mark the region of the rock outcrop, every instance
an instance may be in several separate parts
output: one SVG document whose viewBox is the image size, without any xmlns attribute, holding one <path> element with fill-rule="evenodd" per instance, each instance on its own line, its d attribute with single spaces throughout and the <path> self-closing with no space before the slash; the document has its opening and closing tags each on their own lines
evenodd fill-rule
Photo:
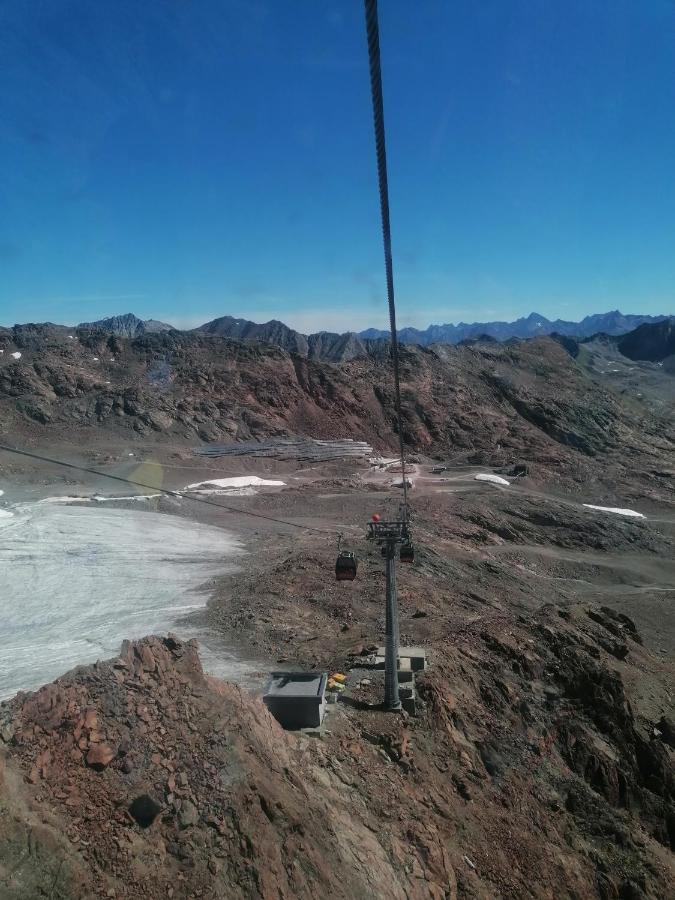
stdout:
<svg viewBox="0 0 675 900">
<path fill-rule="evenodd" d="M 417 680 L 424 706 L 416 719 L 390 715 L 365 702 L 338 706 L 322 739 L 284 732 L 261 703 L 238 688 L 203 676 L 195 644 L 157 636 L 125 644 L 118 658 L 76 670 L 37 691 L 0 705 L 0 896 L 20 900 L 43 896 L 72 900 L 94 897 L 145 898 L 379 898 L 402 900 L 482 898 L 664 897 L 675 870 L 668 858 L 674 839 L 675 790 L 668 720 L 647 732 L 632 709 L 621 674 L 614 666 L 618 642 L 640 669 L 651 664 L 632 622 L 599 608 L 567 610 L 549 605 L 529 617 L 513 618 L 506 629 L 498 617 L 465 623 L 450 642 L 435 643 L 432 669 Z"/>
<path fill-rule="evenodd" d="M 69 899 L 98 896 L 123 898 L 210 897 L 246 898 L 386 896 L 392 898 L 455 896 L 454 873 L 434 831 L 427 830 L 423 845 L 405 850 L 390 833 L 377 827 L 371 813 L 338 778 L 329 777 L 320 745 L 312 753 L 283 731 L 261 703 L 234 686 L 210 680 L 202 672 L 195 645 L 167 637 L 126 643 L 119 658 L 75 671 L 31 694 L 1 705 L 0 808 L 12 813 L 0 818 L 0 896 L 30 900 L 41 895 Z"/>
</svg>

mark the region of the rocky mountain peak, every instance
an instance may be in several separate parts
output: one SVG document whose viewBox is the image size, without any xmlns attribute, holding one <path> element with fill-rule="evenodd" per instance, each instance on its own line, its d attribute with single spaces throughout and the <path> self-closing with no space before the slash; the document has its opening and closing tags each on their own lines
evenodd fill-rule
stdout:
<svg viewBox="0 0 675 900">
<path fill-rule="evenodd" d="M 173 330 L 173 326 L 154 319 L 142 320 L 132 313 L 109 317 L 91 322 L 80 323 L 77 328 L 81 330 L 94 331 L 102 331 L 122 337 L 134 338 L 149 333 L 154 333 Z"/>
</svg>

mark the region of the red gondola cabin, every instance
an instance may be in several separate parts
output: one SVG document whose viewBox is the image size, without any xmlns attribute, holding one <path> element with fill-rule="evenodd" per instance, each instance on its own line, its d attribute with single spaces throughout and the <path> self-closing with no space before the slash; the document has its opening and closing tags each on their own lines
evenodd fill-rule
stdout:
<svg viewBox="0 0 675 900">
<path fill-rule="evenodd" d="M 414 563 L 415 557 L 413 544 L 409 543 L 403 543 L 400 548 L 400 560 L 401 562 L 410 564 Z"/>
<path fill-rule="evenodd" d="M 337 581 L 347 580 L 352 581 L 356 577 L 357 571 L 357 562 L 355 554 L 350 551 L 341 551 L 337 558 L 335 572 Z"/>
</svg>

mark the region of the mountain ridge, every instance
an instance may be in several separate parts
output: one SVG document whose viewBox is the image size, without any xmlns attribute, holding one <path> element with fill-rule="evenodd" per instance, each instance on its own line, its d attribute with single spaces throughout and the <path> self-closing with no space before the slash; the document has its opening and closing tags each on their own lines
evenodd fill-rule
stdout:
<svg viewBox="0 0 675 900">
<path fill-rule="evenodd" d="M 176 441 L 228 442 L 301 434 L 323 439 L 351 437 L 383 450 L 394 446 L 394 413 L 389 344 L 375 341 L 369 354 L 335 366 L 261 342 L 252 343 L 199 332 L 167 331 L 128 339 L 98 331 L 78 331 L 74 338 L 66 327 L 20 326 L 0 335 L 0 418 L 5 433 L 30 438 L 49 425 L 55 437 L 70 440 L 81 427 L 89 437 L 151 436 Z M 673 442 L 669 404 L 655 417 L 646 403 L 636 408 L 570 358 L 570 352 L 553 339 L 546 337 L 509 344 L 490 342 L 461 346 L 401 347 L 402 420 L 404 444 L 419 452 L 448 455 L 473 463 L 502 465 L 514 458 L 536 458 L 578 474 L 581 460 L 614 455 L 619 447 L 630 447 L 635 459 Z"/>
<path fill-rule="evenodd" d="M 355 332 L 337 333 L 323 331 L 306 335 L 291 328 L 278 320 L 271 320 L 267 323 L 257 324 L 245 319 L 223 316 L 202 325 L 192 331 L 213 334 L 235 340 L 256 341 L 268 343 L 310 359 L 319 359 L 330 362 L 345 362 L 360 356 L 367 355 L 369 342 L 361 338 Z"/>
<path fill-rule="evenodd" d="M 560 319 L 550 320 L 536 311 L 511 322 L 502 321 L 431 325 L 423 330 L 409 327 L 398 330 L 400 343 L 427 346 L 437 343 L 458 344 L 466 341 L 523 339 L 554 334 L 577 339 L 589 338 L 600 333 L 613 337 L 624 335 L 643 325 L 652 325 L 670 319 L 667 315 L 654 316 L 622 313 L 618 310 L 588 315 L 578 323 Z M 307 358 L 339 363 L 368 354 L 374 342 L 389 340 L 389 330 L 371 328 L 360 332 L 349 331 L 342 333 L 323 331 L 305 334 L 276 319 L 260 324 L 244 318 L 225 315 L 209 321 L 190 330 L 238 340 L 269 343 Z M 85 330 L 99 330 L 125 337 L 135 338 L 143 334 L 174 330 L 173 326 L 154 320 L 143 320 L 131 313 L 80 324 L 77 328 Z"/>
<path fill-rule="evenodd" d="M 556 335 L 583 341 L 601 333 L 614 338 L 625 335 L 642 326 L 648 327 L 671 320 L 669 316 L 625 315 L 616 310 L 601 314 L 592 314 L 577 323 L 559 319 L 552 321 L 535 312 L 513 322 L 499 322 L 450 325 L 431 325 L 424 331 L 408 328 L 398 330 L 399 341 L 404 344 L 430 346 L 437 343 L 454 345 L 478 341 L 502 341 Z M 389 339 L 389 330 L 368 329 L 364 331 L 343 333 L 321 332 L 305 335 L 276 320 L 258 324 L 245 319 L 222 316 L 192 330 L 243 341 L 262 341 L 311 359 L 337 363 L 368 355 L 377 344 Z"/>
<path fill-rule="evenodd" d="M 524 338 L 549 335 L 555 333 L 565 336 L 581 338 L 603 333 L 613 336 L 624 334 L 643 324 L 652 324 L 669 319 L 667 315 L 652 316 L 631 314 L 625 315 L 617 309 L 606 313 L 591 314 L 576 322 L 559 319 L 551 320 L 535 311 L 511 322 L 501 321 L 430 325 L 427 329 L 403 328 L 398 331 L 399 340 L 403 343 L 414 343 L 427 346 L 433 343 L 458 343 L 463 340 L 475 339 L 483 335 L 502 341 L 513 337 Z M 387 336 L 389 332 L 385 330 L 367 329 L 359 333 L 361 338 L 375 339 Z"/>
</svg>

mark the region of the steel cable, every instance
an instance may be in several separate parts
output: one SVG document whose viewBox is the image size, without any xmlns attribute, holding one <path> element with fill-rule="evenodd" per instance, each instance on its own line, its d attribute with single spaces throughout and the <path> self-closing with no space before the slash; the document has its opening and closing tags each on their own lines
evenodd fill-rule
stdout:
<svg viewBox="0 0 675 900">
<path fill-rule="evenodd" d="M 147 489 L 176 498 L 178 496 L 196 503 L 200 503 L 233 513 L 257 518 L 316 533 L 327 534 L 335 537 L 343 533 L 340 532 L 292 522 L 260 513 L 229 506 L 212 500 L 159 487 L 132 479 L 49 457 L 40 454 L 6 445 L 0 444 L 0 450 L 73 470 L 90 474 Z M 342 531 L 349 530 L 351 526 L 340 525 Z"/>
<path fill-rule="evenodd" d="M 377 0 L 365 0 L 365 11 L 374 127 L 381 215 L 392 351 L 395 397 L 395 412 L 397 421 L 403 492 L 404 520 L 408 522 L 408 505 L 401 404 L 399 348 L 397 332 L 392 257 L 390 217 L 383 102 Z"/>
</svg>

